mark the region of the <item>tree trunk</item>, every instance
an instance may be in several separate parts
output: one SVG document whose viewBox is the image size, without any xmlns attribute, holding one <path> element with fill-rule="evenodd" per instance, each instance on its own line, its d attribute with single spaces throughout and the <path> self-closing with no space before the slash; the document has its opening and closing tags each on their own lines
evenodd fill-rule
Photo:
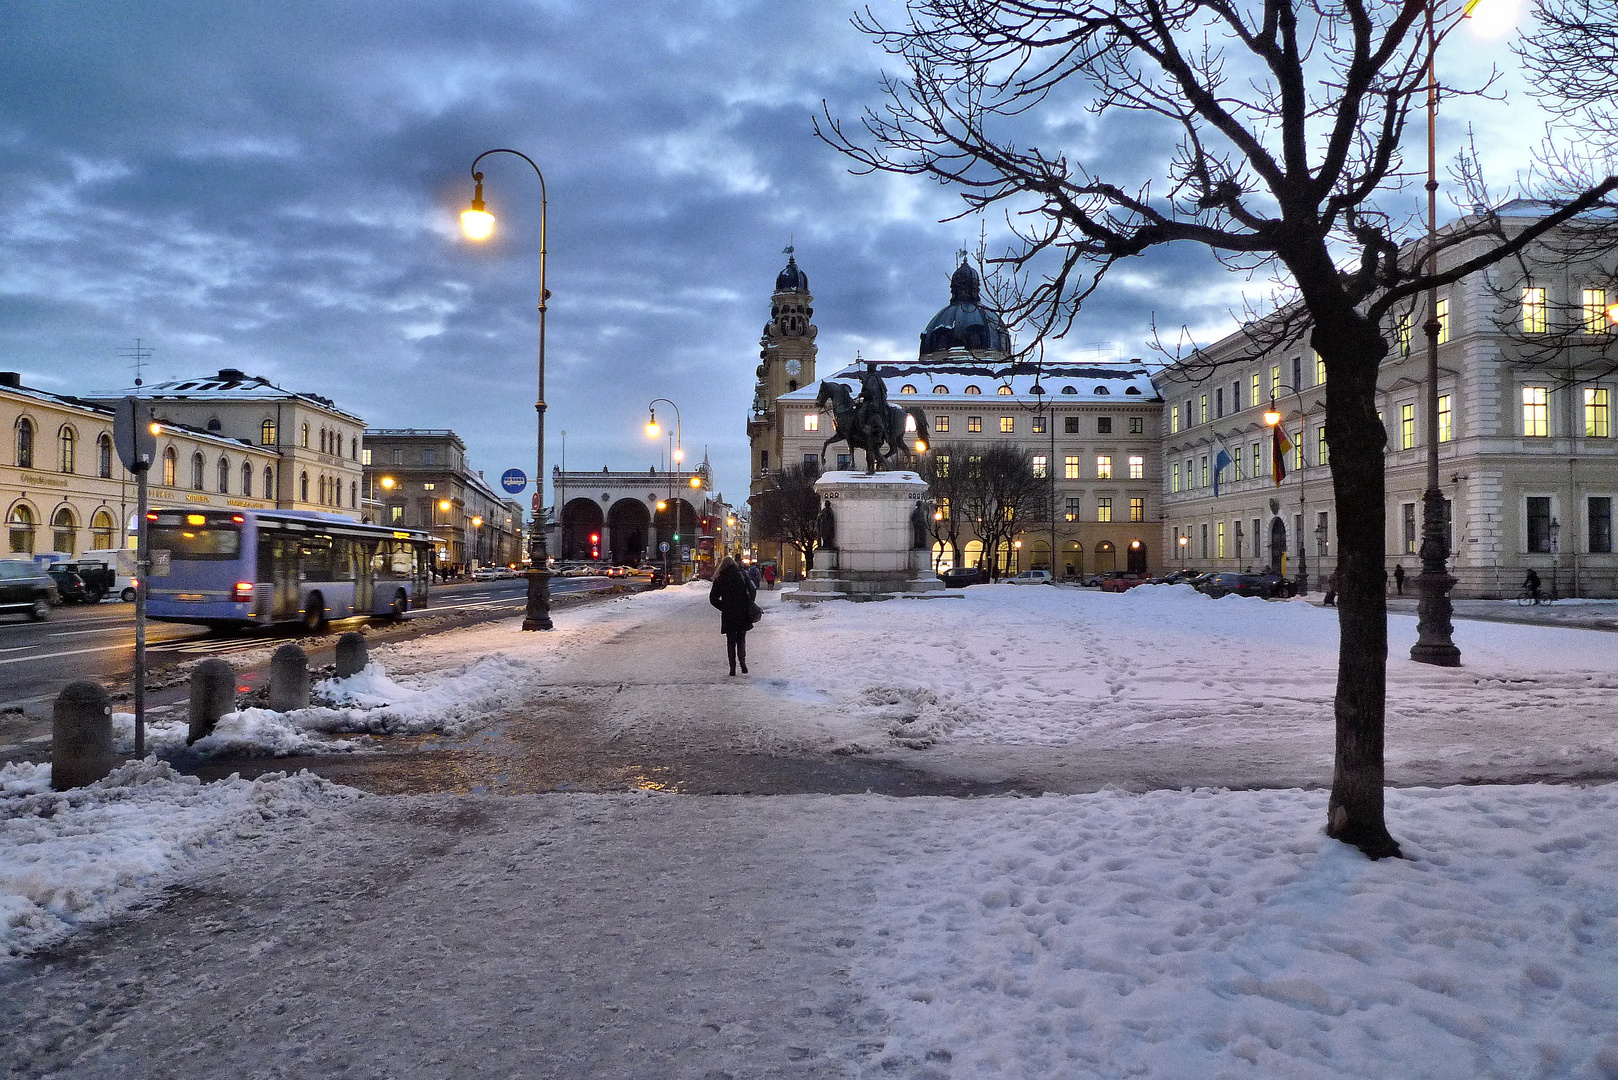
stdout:
<svg viewBox="0 0 1618 1080">
<path fill-rule="evenodd" d="M 1335 702 L 1335 769 L 1328 809 L 1327 835 L 1359 848 L 1372 859 L 1400 855 L 1398 844 L 1389 834 L 1384 819 L 1384 741 L 1387 641 L 1385 570 L 1385 430 L 1376 413 L 1376 379 L 1386 346 L 1376 328 L 1350 309 L 1332 323 L 1317 321 L 1312 338 L 1328 369 L 1326 427 L 1337 518 L 1340 644 Z"/>
</svg>

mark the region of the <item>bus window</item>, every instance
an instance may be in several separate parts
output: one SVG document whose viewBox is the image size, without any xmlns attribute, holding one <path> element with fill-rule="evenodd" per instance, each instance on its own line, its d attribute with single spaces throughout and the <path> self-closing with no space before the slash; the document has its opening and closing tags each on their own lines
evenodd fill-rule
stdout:
<svg viewBox="0 0 1618 1080">
<path fill-rule="evenodd" d="M 332 575 L 330 580 L 339 581 L 356 581 L 355 545 L 353 541 L 345 538 L 338 538 L 333 541 Z"/>
<path fill-rule="evenodd" d="M 149 527 L 149 546 L 153 549 L 170 551 L 173 561 L 204 560 L 233 560 L 241 554 L 241 534 L 239 529 L 227 526 L 197 526 L 154 523 Z"/>
<path fill-rule="evenodd" d="M 333 581 L 333 556 L 332 541 L 330 537 L 308 537 L 301 541 L 298 561 L 299 569 L 305 580 L 312 581 Z"/>
</svg>

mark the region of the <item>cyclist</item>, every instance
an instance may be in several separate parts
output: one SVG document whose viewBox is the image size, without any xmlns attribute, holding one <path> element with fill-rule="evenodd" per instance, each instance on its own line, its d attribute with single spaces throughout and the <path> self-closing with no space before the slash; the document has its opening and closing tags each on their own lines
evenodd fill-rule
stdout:
<svg viewBox="0 0 1618 1080">
<path fill-rule="evenodd" d="M 1531 597 L 1533 603 L 1538 605 L 1541 601 L 1541 584 L 1539 576 L 1533 568 L 1528 568 L 1523 587 L 1524 593 Z"/>
</svg>

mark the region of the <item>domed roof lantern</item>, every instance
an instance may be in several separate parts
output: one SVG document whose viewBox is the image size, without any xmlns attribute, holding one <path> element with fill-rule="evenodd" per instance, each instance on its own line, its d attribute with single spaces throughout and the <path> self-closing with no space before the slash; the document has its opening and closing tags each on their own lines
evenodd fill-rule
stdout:
<svg viewBox="0 0 1618 1080">
<path fill-rule="evenodd" d="M 975 354 L 996 353 L 1007 355 L 1013 350 L 1010 335 L 998 315 L 981 304 L 981 280 L 967 260 L 967 253 L 961 250 L 959 265 L 950 278 L 951 303 L 933 316 L 921 335 L 919 357 L 940 356 L 958 348 Z"/>
<path fill-rule="evenodd" d="M 789 257 L 788 263 L 778 276 L 775 288 L 777 292 L 790 291 L 808 292 L 809 286 L 807 276 L 798 266 L 795 261 L 794 246 L 790 245 L 783 250 Z"/>
<path fill-rule="evenodd" d="M 981 303 L 980 279 L 969 263 L 963 260 L 950 279 L 951 304 L 977 304 Z"/>
</svg>

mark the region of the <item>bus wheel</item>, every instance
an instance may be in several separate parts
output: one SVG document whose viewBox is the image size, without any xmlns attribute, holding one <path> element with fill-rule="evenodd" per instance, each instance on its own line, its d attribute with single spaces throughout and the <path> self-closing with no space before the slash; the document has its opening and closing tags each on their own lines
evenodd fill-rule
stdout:
<svg viewBox="0 0 1618 1080">
<path fill-rule="evenodd" d="M 312 593 L 309 597 L 304 611 L 301 625 L 305 631 L 312 633 L 317 632 L 326 624 L 326 614 L 323 602 L 323 596 L 319 593 Z"/>
<path fill-rule="evenodd" d="M 390 619 L 395 622 L 403 620 L 408 606 L 408 598 L 403 590 L 397 590 L 390 608 Z"/>
<path fill-rule="evenodd" d="M 124 602 L 133 602 L 136 597 L 136 590 L 131 587 L 126 587 L 120 595 L 120 599 Z"/>
</svg>

